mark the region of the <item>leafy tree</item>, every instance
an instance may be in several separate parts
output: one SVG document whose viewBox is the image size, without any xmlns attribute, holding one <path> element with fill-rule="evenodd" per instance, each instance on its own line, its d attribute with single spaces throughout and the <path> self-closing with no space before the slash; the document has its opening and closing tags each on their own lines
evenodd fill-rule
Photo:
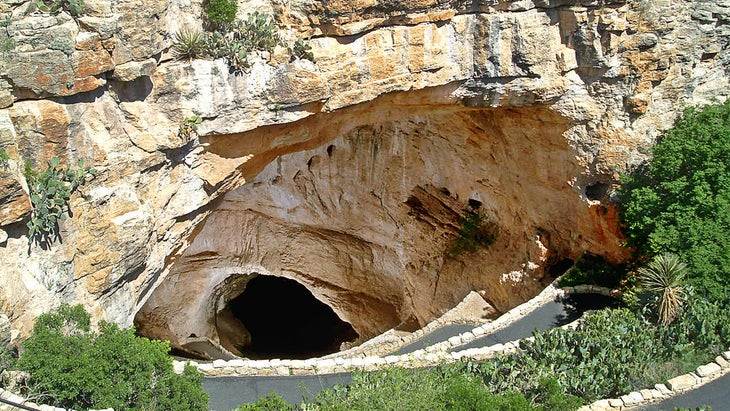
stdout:
<svg viewBox="0 0 730 411">
<path fill-rule="evenodd" d="M 622 217 L 629 243 L 641 254 L 675 253 L 691 267 L 688 277 L 691 284 L 714 299 L 727 299 L 725 291 L 730 284 L 730 243 L 727 239 L 727 234 L 730 230 L 730 100 L 723 104 L 706 106 L 699 109 L 688 109 L 676 122 L 674 128 L 665 132 L 653 149 L 653 157 L 646 167 L 623 179 L 619 193 L 622 203 Z"/>
<path fill-rule="evenodd" d="M 207 395 L 202 389 L 201 377 L 193 367 L 187 367 L 182 375 L 175 374 L 172 367 L 172 358 L 168 356 L 169 346 L 166 342 L 155 341 L 135 336 L 134 328 L 120 329 L 116 324 L 101 322 L 98 333 L 91 330 L 89 314 L 79 305 L 73 307 L 65 304 L 54 312 L 41 315 L 36 322 L 31 337 L 23 343 L 16 367 L 30 373 L 30 389 L 45 402 L 64 407 L 77 409 L 100 408 L 113 408 L 118 411 L 126 410 L 157 409 L 186 411 L 207 409 Z"/>
</svg>

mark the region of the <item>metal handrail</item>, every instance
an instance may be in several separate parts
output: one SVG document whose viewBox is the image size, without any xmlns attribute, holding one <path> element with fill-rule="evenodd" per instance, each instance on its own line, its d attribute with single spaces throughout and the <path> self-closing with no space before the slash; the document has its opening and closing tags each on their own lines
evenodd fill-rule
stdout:
<svg viewBox="0 0 730 411">
<path fill-rule="evenodd" d="M 36 408 L 34 408 L 21 404 L 1 398 L 0 397 L 0 402 L 28 411 L 41 411 L 40 409 Z"/>
</svg>

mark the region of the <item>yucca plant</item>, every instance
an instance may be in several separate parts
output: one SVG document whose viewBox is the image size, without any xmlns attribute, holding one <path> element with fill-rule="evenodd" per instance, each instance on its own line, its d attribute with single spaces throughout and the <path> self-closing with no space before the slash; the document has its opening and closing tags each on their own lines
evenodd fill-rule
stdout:
<svg viewBox="0 0 730 411">
<path fill-rule="evenodd" d="M 198 30 L 184 28 L 173 35 L 173 41 L 172 50 L 175 58 L 182 60 L 189 60 L 202 57 L 205 55 L 207 47 L 206 46 L 207 39 L 205 33 Z"/>
<path fill-rule="evenodd" d="M 638 278 L 643 289 L 649 293 L 655 296 L 654 306 L 658 309 L 657 314 L 659 323 L 666 325 L 670 324 L 678 315 L 681 305 L 686 297 L 686 293 L 683 285 L 683 281 L 688 271 L 687 265 L 680 261 L 677 255 L 669 253 L 665 253 L 657 256 L 644 267 L 638 269 Z"/>
</svg>

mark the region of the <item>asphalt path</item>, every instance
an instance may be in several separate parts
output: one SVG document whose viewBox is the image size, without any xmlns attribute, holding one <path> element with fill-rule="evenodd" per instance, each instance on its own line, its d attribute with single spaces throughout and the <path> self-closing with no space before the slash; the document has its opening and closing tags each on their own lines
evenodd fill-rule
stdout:
<svg viewBox="0 0 730 411">
<path fill-rule="evenodd" d="M 347 373 L 315 376 L 259 376 L 237 377 L 206 377 L 203 381 L 204 390 L 210 395 L 209 409 L 217 411 L 228 411 L 242 404 L 256 401 L 270 392 L 275 392 L 291 403 L 297 404 L 301 402 L 304 393 L 311 396 L 322 390 L 338 384 L 348 384 L 351 380 L 351 374 Z M 599 309 L 617 304 L 615 300 L 598 294 L 576 294 L 557 299 L 538 308 L 514 323 L 488 336 L 477 339 L 456 349 L 483 347 L 529 337 L 535 329 L 545 330 L 569 323 L 577 319 L 587 310 Z M 394 353 L 396 355 L 417 350 L 431 344 L 446 340 L 452 336 L 471 330 L 473 326 L 462 324 L 454 324 L 437 329 Z"/>
<path fill-rule="evenodd" d="M 245 403 L 257 401 L 260 397 L 264 397 L 270 392 L 274 392 L 292 404 L 300 404 L 305 394 L 309 398 L 320 391 L 338 384 L 347 384 L 351 382 L 352 378 L 350 373 L 340 373 L 338 374 L 295 376 L 259 376 L 237 377 L 211 377 L 203 379 L 203 388 L 210 396 L 209 409 L 217 411 L 229 411 Z"/>
<path fill-rule="evenodd" d="M 618 305 L 615 299 L 598 294 L 588 293 L 571 295 L 554 300 L 534 310 L 521 319 L 502 329 L 490 334 L 476 339 L 467 344 L 454 348 L 458 350 L 486 347 L 500 343 L 504 343 L 530 337 L 535 330 L 547 330 L 570 323 L 578 319 L 588 310 L 595 310 Z"/>
<path fill-rule="evenodd" d="M 445 341 L 454 336 L 470 331 L 475 328 L 474 325 L 464 324 L 450 324 L 436 329 L 413 342 L 391 353 L 390 355 L 401 355 L 410 353 L 441 342 Z"/>
<path fill-rule="evenodd" d="M 646 407 L 638 410 L 645 411 L 657 411 L 662 410 L 671 411 L 677 408 L 689 408 L 694 409 L 703 405 L 709 405 L 713 411 L 730 411 L 730 373 L 719 378 L 698 388 Z"/>
</svg>

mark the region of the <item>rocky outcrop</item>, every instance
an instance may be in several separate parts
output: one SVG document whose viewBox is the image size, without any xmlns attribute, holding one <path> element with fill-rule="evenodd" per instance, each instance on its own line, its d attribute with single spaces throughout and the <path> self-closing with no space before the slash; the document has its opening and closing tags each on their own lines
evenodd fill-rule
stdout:
<svg viewBox="0 0 730 411">
<path fill-rule="evenodd" d="M 30 2 L 8 1 L 0 11 L 10 18 L 2 28 L 16 43 L 0 66 L 0 143 L 11 156 L 10 169 L 2 176 L 0 225 L 9 237 L 0 247 L 2 307 L 17 328 L 26 334 L 37 314 L 62 301 L 83 303 L 96 318 L 137 325 L 147 335 L 168 339 L 181 349 L 191 338 L 223 353 L 221 329 L 235 329 L 219 315 L 253 275 L 276 275 L 298 280 L 365 338 L 395 326 L 414 328 L 443 313 L 474 289 L 501 311 L 537 294 L 551 264 L 589 250 L 616 261 L 625 257 L 610 188 L 620 172 L 645 160 L 653 140 L 686 106 L 727 98 L 730 3 L 652 0 L 642 4 L 528 1 L 278 2 L 240 2 L 240 10 L 273 12 L 287 40 L 309 36 L 316 61 L 258 58 L 245 73 L 231 74 L 224 60 L 171 61 L 169 57 L 170 34 L 179 28 L 200 26 L 200 2 L 134 0 L 121 2 L 88 1 L 88 10 L 78 17 L 30 12 Z M 97 177 L 71 198 L 73 217 L 61 224 L 62 241 L 46 249 L 29 245 L 23 222 L 30 209 L 22 169 L 25 161 L 38 170 L 54 155 L 69 163 L 82 158 L 97 169 Z M 452 257 L 447 249 L 458 235 L 460 217 L 470 202 L 494 222 L 500 233 L 494 245 Z M 204 118 L 196 135 L 180 135 L 178 125 L 191 114 Z"/>
</svg>

